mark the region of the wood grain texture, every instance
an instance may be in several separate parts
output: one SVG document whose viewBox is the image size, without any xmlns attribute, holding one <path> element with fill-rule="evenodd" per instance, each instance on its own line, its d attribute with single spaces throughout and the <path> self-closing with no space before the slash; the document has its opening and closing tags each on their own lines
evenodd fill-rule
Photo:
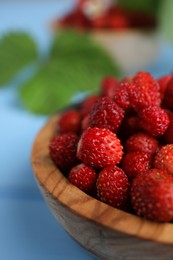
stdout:
<svg viewBox="0 0 173 260">
<path fill-rule="evenodd" d="M 136 259 L 152 259 L 169 260 L 173 259 L 173 223 L 159 223 L 148 221 L 131 214 L 122 211 L 109 206 L 87 195 L 70 183 L 68 181 L 57 168 L 51 160 L 49 156 L 48 146 L 51 139 L 55 134 L 57 121 L 57 117 L 52 117 L 39 133 L 33 145 L 32 158 L 32 162 L 33 168 L 38 185 L 49 207 L 59 222 L 71 236 L 83 246 L 101 259 L 111 260 L 114 259 L 127 259 L 131 260 Z"/>
</svg>

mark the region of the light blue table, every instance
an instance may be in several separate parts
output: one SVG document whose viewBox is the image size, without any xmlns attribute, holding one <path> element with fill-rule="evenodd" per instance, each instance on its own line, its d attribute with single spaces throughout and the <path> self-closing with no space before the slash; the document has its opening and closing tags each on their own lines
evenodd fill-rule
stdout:
<svg viewBox="0 0 173 260">
<path fill-rule="evenodd" d="M 37 133 L 46 120 L 46 117 L 35 116 L 25 111 L 20 104 L 14 86 L 12 85 L 7 88 L 0 89 L 0 259 L 5 260 L 47 260 L 64 259 L 68 260 L 75 259 L 87 260 L 96 259 L 91 254 L 79 246 L 76 242 L 71 239 L 57 222 L 48 209 L 39 192 L 33 177 L 30 161 L 30 154 L 33 141 Z M 4 2 L 0 3 L 0 34 L 12 29 L 20 28 L 30 32 L 36 39 L 40 47 L 40 51 L 44 50 L 48 47 L 50 40 L 50 35 L 48 25 L 52 18 L 64 13 L 71 8 L 73 1 L 49 1 L 42 1 L 34 3 L 10 2 Z M 163 45 L 163 47 L 156 63 L 147 68 L 151 72 L 156 76 L 170 72 L 173 68 L 173 50 L 171 46 L 167 45 Z"/>
<path fill-rule="evenodd" d="M 0 260 L 27 260 L 82 259 L 95 259 L 92 255 L 79 246 L 76 242 L 72 240 L 57 222 L 48 209 L 39 192 L 33 177 L 30 161 L 30 154 L 33 141 L 37 133 L 46 120 L 46 117 L 38 117 L 26 112 L 20 106 L 16 92 L 13 85 L 0 90 Z M 36 39 L 41 51 L 47 49 L 50 41 L 49 24 L 52 19 L 64 13 L 70 9 L 74 1 L 64 1 L 46 1 L 30 2 L 15 1 L 0 3 L 0 34 L 15 29 L 22 29 L 31 33 Z"/>
</svg>

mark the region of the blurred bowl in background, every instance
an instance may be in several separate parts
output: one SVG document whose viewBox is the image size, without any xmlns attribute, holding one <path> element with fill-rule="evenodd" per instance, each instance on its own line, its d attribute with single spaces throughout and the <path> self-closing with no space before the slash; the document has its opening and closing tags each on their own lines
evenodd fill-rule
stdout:
<svg viewBox="0 0 173 260">
<path fill-rule="evenodd" d="M 110 3 L 106 5 L 105 1 L 97 0 L 80 0 L 78 3 L 70 13 L 68 13 L 60 19 L 54 20 L 51 26 L 54 32 L 58 31 L 62 29 L 70 29 L 81 31 L 84 33 L 90 34 L 93 39 L 105 49 L 122 69 L 126 73 L 140 70 L 153 63 L 154 63 L 159 54 L 161 42 L 157 29 L 157 19 L 154 14 L 153 14 L 139 10 L 124 9 L 120 4 L 109 1 Z M 100 13 L 96 12 L 100 10 Z"/>
<path fill-rule="evenodd" d="M 119 31 L 109 31 L 105 30 L 99 31 L 93 31 L 91 34 L 94 40 L 98 43 L 104 48 L 106 49 L 111 56 L 120 66 L 126 73 L 133 71 L 137 71 L 151 64 L 155 61 L 159 54 L 161 43 L 157 31 L 149 31 L 130 29 Z"/>
</svg>

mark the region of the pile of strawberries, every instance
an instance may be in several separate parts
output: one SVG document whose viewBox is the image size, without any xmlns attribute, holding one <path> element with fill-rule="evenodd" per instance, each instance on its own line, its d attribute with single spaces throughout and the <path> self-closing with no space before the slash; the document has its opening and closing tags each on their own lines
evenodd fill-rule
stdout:
<svg viewBox="0 0 173 260">
<path fill-rule="evenodd" d="M 155 17 L 148 13 L 137 11 L 127 10 L 117 5 L 113 5 L 113 4 L 102 13 L 99 15 L 93 17 L 88 15 L 85 11 L 85 3 L 90 1 L 85 0 L 81 0 L 77 6 L 76 9 L 71 12 L 71 13 L 59 20 L 58 18 L 57 22 L 57 26 L 66 27 L 64 28 L 72 27 L 76 29 L 85 30 L 109 29 L 116 30 L 128 28 L 143 28 L 156 27 L 156 21 Z"/>
<path fill-rule="evenodd" d="M 86 193 L 112 206 L 123 210 L 128 211 L 148 219 L 158 221 L 173 221 L 173 75 L 167 75 L 155 80 L 148 72 L 138 72 L 136 75 L 127 77 L 120 81 L 113 77 L 106 77 L 101 83 L 99 95 L 88 96 L 78 107 L 67 110 L 61 114 L 57 122 L 57 135 L 50 142 L 49 149 L 52 160 L 70 181 L 74 185 Z"/>
</svg>

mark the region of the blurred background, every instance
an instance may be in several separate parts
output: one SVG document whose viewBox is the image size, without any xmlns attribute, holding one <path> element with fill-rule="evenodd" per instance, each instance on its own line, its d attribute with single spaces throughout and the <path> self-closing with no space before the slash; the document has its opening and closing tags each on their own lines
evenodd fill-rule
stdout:
<svg viewBox="0 0 173 260">
<path fill-rule="evenodd" d="M 30 162 L 30 155 L 34 138 L 49 116 L 69 104 L 78 101 L 86 94 L 98 91 L 100 83 L 104 76 L 112 76 L 119 78 L 131 75 L 140 70 L 145 70 L 151 73 L 154 77 L 158 78 L 165 74 L 170 74 L 173 70 L 173 33 L 172 29 L 173 21 L 173 0 L 121 0 L 117 1 L 105 0 L 93 0 L 19 1 L 1 0 L 0 5 L 0 116 L 1 121 L 0 128 L 0 156 L 1 160 L 0 203 L 0 259 L 51 259 L 96 259 L 92 255 L 71 239 L 53 217 L 44 202 L 39 192 L 34 179 Z"/>
</svg>

